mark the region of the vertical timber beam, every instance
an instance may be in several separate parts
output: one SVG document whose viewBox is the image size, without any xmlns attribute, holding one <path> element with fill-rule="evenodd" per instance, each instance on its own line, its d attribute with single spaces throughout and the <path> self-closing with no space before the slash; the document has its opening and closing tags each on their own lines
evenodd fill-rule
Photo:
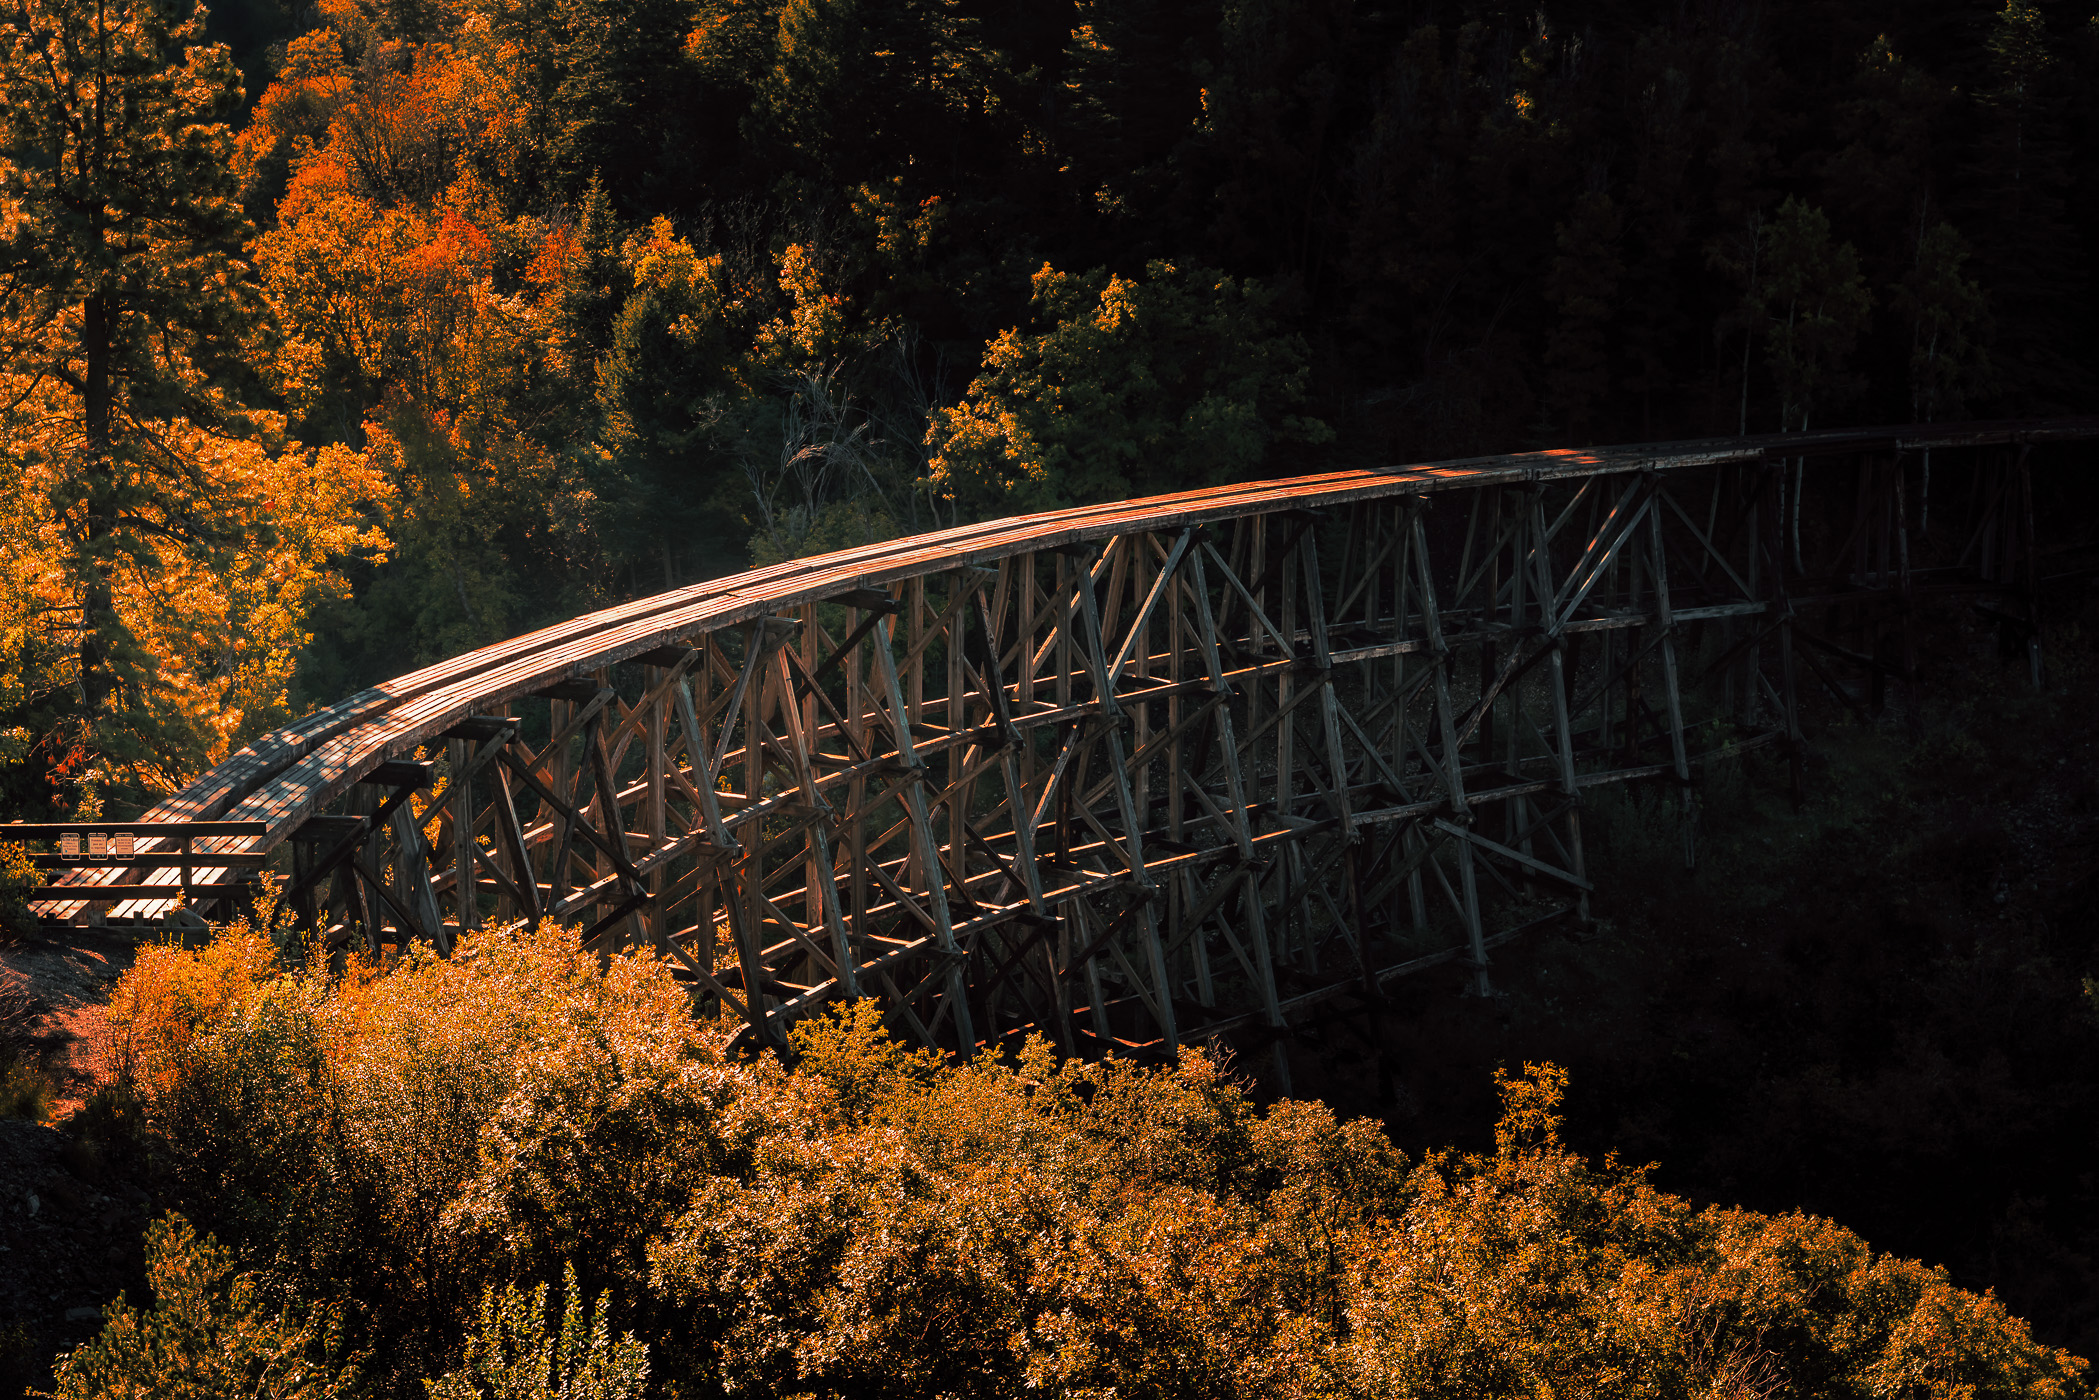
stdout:
<svg viewBox="0 0 2099 1400">
<path fill-rule="evenodd" d="M 1672 606 L 1662 511 L 1648 511 L 1653 584 L 1673 767 L 1678 786 L 1682 853 L 1685 870 L 1696 869 L 1695 826 L 1696 806 L 1685 737 L 1680 693 L 1675 620 Z"/>
<path fill-rule="evenodd" d="M 475 866 L 473 775 L 466 770 L 474 748 L 466 740 L 453 739 L 448 743 L 448 755 L 452 778 L 450 798 L 453 842 L 452 859 L 455 871 L 453 887 L 457 930 L 462 938 L 478 928 L 478 873 Z"/>
<path fill-rule="evenodd" d="M 1116 698 L 1094 584 L 1082 576 L 1078 589 L 1085 634 L 1081 642 L 1099 701 L 1099 730 L 1106 752 L 1106 761 L 1124 832 L 1124 853 L 1141 908 L 1137 916 L 1144 934 L 1148 976 L 1152 978 L 1155 995 L 1150 998 L 1158 1027 L 1168 1050 L 1178 1049 L 1178 1035 L 1171 997 L 1171 984 L 1154 910 L 1158 887 L 1145 866 L 1142 821 L 1136 809 L 1122 738 L 1122 710 Z M 1134 545 L 1134 539 L 1124 538 L 1115 543 L 1126 550 Z"/>
<path fill-rule="evenodd" d="M 931 975 L 942 977 L 946 996 L 951 1002 L 960 1051 L 967 1057 L 975 1050 L 975 1031 L 966 994 L 964 958 L 955 939 L 947 894 L 924 790 L 924 763 L 913 747 L 909 712 L 885 627 L 877 625 L 866 638 L 874 654 L 878 679 L 889 709 L 911 833 L 912 850 L 935 923 L 936 945 L 944 967 Z"/>
</svg>

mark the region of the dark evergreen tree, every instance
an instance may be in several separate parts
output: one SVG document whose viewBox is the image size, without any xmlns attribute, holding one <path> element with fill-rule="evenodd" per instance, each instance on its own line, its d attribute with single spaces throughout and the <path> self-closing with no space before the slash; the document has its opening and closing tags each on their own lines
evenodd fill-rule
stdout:
<svg viewBox="0 0 2099 1400">
<path fill-rule="evenodd" d="M 2006 408 L 2019 412 L 2061 412 L 2088 403 L 2095 384 L 2079 309 L 2090 288 L 2065 216 L 2075 168 L 2063 143 L 2063 116 L 2071 95 L 2069 74 L 2042 12 L 2027 0 L 2006 0 L 1987 35 L 1988 74 L 1976 104 L 1975 160 L 1968 174 L 1962 222 L 1975 232 L 1978 258 L 1997 331 L 1996 347 Z"/>
<path fill-rule="evenodd" d="M 629 217 L 687 206 L 692 188 L 690 154 L 693 133 L 687 117 L 696 82 L 684 45 L 700 14 L 694 0 L 573 0 L 560 9 L 563 74 L 556 88 L 549 157 L 566 190 L 577 192 L 593 177 L 602 181 L 613 205 Z"/>
</svg>

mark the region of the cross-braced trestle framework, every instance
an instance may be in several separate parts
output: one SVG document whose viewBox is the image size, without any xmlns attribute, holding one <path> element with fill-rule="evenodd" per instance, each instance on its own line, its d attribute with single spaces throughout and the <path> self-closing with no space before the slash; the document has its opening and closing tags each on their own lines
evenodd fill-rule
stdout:
<svg viewBox="0 0 2099 1400">
<path fill-rule="evenodd" d="M 1506 458 L 1235 487 L 961 529 L 742 575 L 583 618 L 369 690 L 245 750 L 148 818 L 263 820 L 269 836 L 218 838 L 227 853 L 292 849 L 286 892 L 301 921 L 340 944 L 436 944 L 497 920 L 561 921 L 594 947 L 658 947 L 706 1013 L 734 1017 L 754 1044 L 781 1045 L 787 1024 L 840 998 L 878 997 L 893 1025 L 928 1043 L 966 1049 L 1031 1029 L 1075 1052 L 1156 1049 L 1222 1034 L 1276 1042 L 1323 1003 L 1377 1001 L 1396 977 L 1452 963 L 1486 996 L 1495 948 L 1525 931 L 1588 915 L 1583 803 L 1606 785 L 1653 782 L 1673 796 L 1685 862 L 1695 862 L 1698 779 L 1713 761 L 1776 744 L 1800 787 L 1804 684 L 1866 714 L 1915 676 L 1917 603 L 1933 591 L 1976 595 L 2039 664 L 2031 444 L 2099 436 L 2082 422 L 1813 435 Z M 138 886 L 43 904 L 45 914 L 154 918 L 172 901 Z M 1931 563 L 1914 560 L 1931 451 L 1938 455 L 1941 524 Z M 72 874 L 60 895 L 119 878 L 115 869 Z"/>
</svg>

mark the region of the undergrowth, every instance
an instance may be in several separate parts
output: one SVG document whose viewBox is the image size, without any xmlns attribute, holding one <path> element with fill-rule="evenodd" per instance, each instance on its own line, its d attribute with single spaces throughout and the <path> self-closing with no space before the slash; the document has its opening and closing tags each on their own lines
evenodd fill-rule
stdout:
<svg viewBox="0 0 2099 1400">
<path fill-rule="evenodd" d="M 1499 1077 L 1503 1111 L 1491 1149 L 1406 1157 L 1375 1124 L 1297 1100 L 1261 1108 L 1224 1066 L 1192 1050 L 1173 1068 L 1059 1061 L 1044 1042 L 962 1064 L 888 1039 L 872 1004 L 850 1005 L 794 1029 L 794 1062 L 727 1059 L 662 964 L 645 955 L 589 958 L 561 931 L 483 931 L 448 960 L 417 951 L 386 967 L 280 970 L 237 928 L 203 949 L 158 951 L 127 976 L 112 1010 L 130 1054 L 123 1086 L 93 1109 L 155 1162 L 180 1213 L 154 1227 L 150 1306 L 117 1308 L 99 1339 L 62 1365 L 54 1395 L 483 1396 L 1328 1397 L 1852 1395 L 2085 1396 L 2084 1363 L 2041 1345 L 1995 1300 L 1959 1291 L 1943 1271 L 1884 1255 L 1826 1219 L 1694 1207 L 1614 1160 L 1587 1161 L 1560 1140 L 1564 1073 L 1546 1065 Z"/>
<path fill-rule="evenodd" d="M 19 843 L 0 841 L 0 934 L 26 929 L 29 923 L 27 902 L 25 892 L 41 883 L 41 875 L 25 847 Z"/>
<path fill-rule="evenodd" d="M 57 1091 L 55 1082 L 46 1069 L 34 1038 L 34 1026 L 40 1007 L 34 997 L 18 983 L 0 977 L 0 1118 L 44 1119 L 49 1116 Z"/>
</svg>

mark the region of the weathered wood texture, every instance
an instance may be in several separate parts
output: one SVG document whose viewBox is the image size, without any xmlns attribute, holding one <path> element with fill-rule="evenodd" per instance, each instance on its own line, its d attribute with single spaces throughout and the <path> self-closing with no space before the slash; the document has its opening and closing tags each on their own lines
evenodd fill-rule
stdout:
<svg viewBox="0 0 2099 1400">
<path fill-rule="evenodd" d="M 268 835 L 197 843 L 251 858 L 289 844 L 290 906 L 339 942 L 436 944 L 490 921 L 560 919 L 595 946 L 651 944 L 672 958 L 701 1008 L 735 1016 L 757 1044 L 779 1044 L 790 1021 L 841 997 L 876 996 L 910 1035 L 963 1049 L 1031 1028 L 1076 1051 L 1154 1048 L 1227 1032 L 1281 1040 L 1294 1016 L 1431 966 L 1458 963 L 1487 994 L 1492 949 L 1524 930 L 1587 914 L 1582 802 L 1599 785 L 1650 781 L 1671 794 L 1687 861 L 1695 860 L 1696 787 L 1707 764 L 1773 743 L 1801 770 L 1796 669 L 1862 713 L 1915 674 L 1915 600 L 1931 591 L 1989 595 L 2040 671 L 2029 446 L 2099 438 L 2099 419 L 1830 433 L 1494 458 L 1266 482 L 993 522 L 781 565 L 622 605 L 453 659 L 364 692 L 256 743 L 147 814 L 148 820 L 261 820 Z M 1936 451 L 1942 500 L 1968 493 L 1957 562 L 1912 568 L 1920 464 Z M 92 897 L 112 872 L 78 873 L 44 916 L 151 920 L 174 900 Z M 178 872 L 143 864 L 126 878 L 173 886 Z M 1813 500 L 1802 550 L 1800 492 Z"/>
</svg>

